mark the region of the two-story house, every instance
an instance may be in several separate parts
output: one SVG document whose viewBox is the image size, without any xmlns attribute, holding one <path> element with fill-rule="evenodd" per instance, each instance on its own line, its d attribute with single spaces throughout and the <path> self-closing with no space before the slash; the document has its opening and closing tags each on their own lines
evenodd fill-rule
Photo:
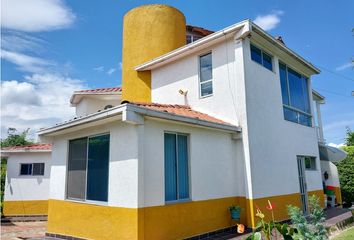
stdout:
<svg viewBox="0 0 354 240">
<path fill-rule="evenodd" d="M 249 20 L 244 21 L 215 32 L 207 32 L 203 37 L 186 45 L 186 28 L 184 15 L 176 9 L 165 5 L 147 5 L 129 11 L 124 18 L 123 46 L 122 95 L 115 93 L 110 94 L 118 100 L 96 103 L 97 93 L 75 93 L 70 102 L 77 105 L 80 117 L 43 129 L 39 133 L 42 140 L 53 144 L 48 221 L 48 235 L 96 239 L 183 239 L 227 229 L 232 225 L 228 208 L 234 204 L 242 207 L 240 222 L 253 228 L 256 224 L 255 210 L 257 206 L 265 211 L 268 199 L 276 206 L 275 217 L 278 221 L 288 219 L 286 206 L 292 204 L 301 207 L 305 213 L 308 209 L 307 201 L 308 195 L 317 195 L 324 205 L 324 197 L 319 148 L 311 83 L 311 76 L 321 71 Z"/>
</svg>

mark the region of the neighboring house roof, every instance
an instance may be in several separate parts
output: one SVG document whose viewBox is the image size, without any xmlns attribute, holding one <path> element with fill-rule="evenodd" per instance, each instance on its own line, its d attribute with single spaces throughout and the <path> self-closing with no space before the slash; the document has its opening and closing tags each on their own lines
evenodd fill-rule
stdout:
<svg viewBox="0 0 354 240">
<path fill-rule="evenodd" d="M 121 95 L 122 91 L 122 88 L 120 87 L 112 87 L 110 88 L 102 88 L 85 90 L 75 91 L 71 97 L 70 102 L 72 104 L 76 104 L 80 102 L 83 96 L 92 95 Z"/>
<path fill-rule="evenodd" d="M 276 46 L 280 49 L 285 52 L 310 69 L 315 73 L 320 73 L 320 70 L 299 55 L 255 24 L 250 20 L 248 19 L 241 22 L 235 24 L 213 33 L 198 40 L 167 53 L 163 55 L 141 64 L 135 67 L 135 71 L 140 71 L 151 70 L 168 63 L 176 61 L 180 59 L 193 53 L 199 52 L 204 49 L 210 46 L 219 42 L 225 41 L 227 35 L 231 34 L 236 33 L 236 38 L 241 39 L 249 35 L 253 32 L 255 32 Z"/>
<path fill-rule="evenodd" d="M 148 117 L 157 118 L 189 124 L 202 126 L 203 127 L 214 128 L 231 132 L 240 132 L 241 128 L 226 122 L 222 120 L 192 109 L 188 106 L 180 105 L 160 104 L 154 103 L 131 103 L 127 102 L 118 106 L 87 115 L 83 117 L 76 117 L 63 123 L 46 128 L 41 129 L 38 133 L 40 135 L 54 135 L 59 132 L 66 131 L 70 132 L 69 129 L 83 124 L 90 124 L 94 125 L 94 122 L 114 117 L 119 115 L 123 121 L 131 122 L 140 121 L 139 116 L 143 115 Z"/>
<path fill-rule="evenodd" d="M 23 146 L 15 146 L 2 148 L 1 151 L 2 153 L 6 153 L 25 152 L 51 152 L 52 146 L 51 144 L 39 143 L 35 144 L 34 144 Z"/>
<path fill-rule="evenodd" d="M 192 33 L 196 33 L 202 36 L 206 36 L 211 34 L 215 32 L 214 31 L 208 30 L 201 27 L 189 25 L 187 25 L 186 28 L 186 30 L 192 32 Z"/>
</svg>

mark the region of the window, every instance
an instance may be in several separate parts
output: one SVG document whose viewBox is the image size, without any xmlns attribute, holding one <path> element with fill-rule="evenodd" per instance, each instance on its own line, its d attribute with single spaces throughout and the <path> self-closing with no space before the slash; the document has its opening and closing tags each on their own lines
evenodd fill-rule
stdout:
<svg viewBox="0 0 354 240">
<path fill-rule="evenodd" d="M 211 95 L 213 94 L 212 77 L 212 55 L 213 54 L 209 53 L 199 57 L 199 68 L 200 88 L 200 96 L 202 97 L 206 96 Z"/>
<path fill-rule="evenodd" d="M 282 96 L 284 116 L 286 120 L 301 124 L 307 126 L 312 126 L 312 121 L 311 110 L 310 106 L 308 84 L 308 79 L 290 68 L 284 64 L 280 63 L 279 64 L 280 77 Z"/>
<path fill-rule="evenodd" d="M 69 141 L 69 155 L 68 162 L 67 185 L 67 197 L 71 199 L 98 201 L 108 201 L 108 184 L 109 162 L 109 142 L 110 134 L 97 136 L 81 138 Z"/>
<path fill-rule="evenodd" d="M 164 147 L 165 169 L 165 201 L 168 202 L 173 201 L 177 201 L 189 199 L 189 178 L 188 155 L 188 144 L 187 135 L 180 134 L 174 133 L 164 133 Z"/>
<path fill-rule="evenodd" d="M 258 48 L 251 44 L 251 59 L 256 62 L 260 64 L 266 68 L 272 71 L 273 70 L 272 65 L 273 67 L 272 60 L 272 56 L 266 53 L 262 50 Z"/>
<path fill-rule="evenodd" d="M 305 163 L 305 169 L 308 170 L 316 170 L 316 158 L 314 157 L 304 157 Z"/>
<path fill-rule="evenodd" d="M 20 167 L 20 175 L 26 175 L 39 176 L 44 175 L 44 170 L 45 164 L 43 163 L 28 163 L 24 164 L 21 164 Z"/>
</svg>

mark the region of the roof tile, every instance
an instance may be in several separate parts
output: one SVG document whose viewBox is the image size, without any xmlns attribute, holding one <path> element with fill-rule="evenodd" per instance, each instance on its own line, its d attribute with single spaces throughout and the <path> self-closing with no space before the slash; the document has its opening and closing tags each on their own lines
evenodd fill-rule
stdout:
<svg viewBox="0 0 354 240">
<path fill-rule="evenodd" d="M 98 93 L 115 92 L 122 92 L 122 88 L 120 87 L 113 87 L 111 88 L 103 88 L 93 89 L 85 90 L 75 91 L 75 93 Z"/>
<path fill-rule="evenodd" d="M 2 148 L 1 150 L 6 151 L 13 151 L 30 150 L 50 150 L 52 149 L 52 145 L 50 144 L 42 144 L 38 143 L 40 144 L 34 144 L 23 146 L 15 146 Z"/>
</svg>

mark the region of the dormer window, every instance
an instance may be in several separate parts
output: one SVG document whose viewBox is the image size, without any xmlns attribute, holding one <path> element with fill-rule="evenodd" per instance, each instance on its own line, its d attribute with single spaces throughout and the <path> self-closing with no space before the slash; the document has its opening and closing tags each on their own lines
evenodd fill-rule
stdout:
<svg viewBox="0 0 354 240">
<path fill-rule="evenodd" d="M 200 96 L 203 97 L 209 96 L 213 94 L 213 89 L 212 80 L 213 76 L 212 71 L 212 53 L 208 53 L 199 57 L 199 68 Z"/>
</svg>

